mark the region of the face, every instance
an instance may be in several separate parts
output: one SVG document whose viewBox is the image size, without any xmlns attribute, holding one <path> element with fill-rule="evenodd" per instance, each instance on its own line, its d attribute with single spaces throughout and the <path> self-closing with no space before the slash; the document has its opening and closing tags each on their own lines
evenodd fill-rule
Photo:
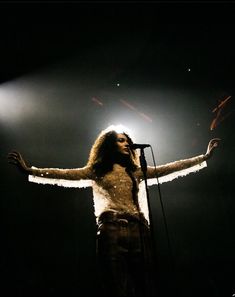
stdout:
<svg viewBox="0 0 235 297">
<path fill-rule="evenodd" d="M 130 150 L 128 141 L 127 137 L 123 134 L 117 134 L 116 145 L 117 143 L 117 150 L 119 153 L 128 155 L 130 154 Z"/>
</svg>

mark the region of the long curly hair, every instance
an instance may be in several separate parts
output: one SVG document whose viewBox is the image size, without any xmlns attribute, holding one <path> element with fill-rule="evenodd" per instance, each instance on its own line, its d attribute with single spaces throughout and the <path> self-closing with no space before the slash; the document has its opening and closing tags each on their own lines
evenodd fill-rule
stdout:
<svg viewBox="0 0 235 297">
<path fill-rule="evenodd" d="M 117 134 L 119 133 L 124 134 L 127 138 L 129 145 L 133 144 L 133 142 L 129 135 L 125 132 L 118 132 L 115 130 L 115 126 L 111 126 L 101 132 L 96 139 L 92 147 L 90 152 L 88 161 L 86 166 L 90 166 L 93 169 L 97 176 L 104 176 L 105 174 L 113 169 L 113 165 L 117 159 Z M 130 154 L 124 157 L 127 159 L 125 164 L 128 171 L 135 171 L 139 165 L 138 155 L 134 150 L 130 148 Z"/>
</svg>

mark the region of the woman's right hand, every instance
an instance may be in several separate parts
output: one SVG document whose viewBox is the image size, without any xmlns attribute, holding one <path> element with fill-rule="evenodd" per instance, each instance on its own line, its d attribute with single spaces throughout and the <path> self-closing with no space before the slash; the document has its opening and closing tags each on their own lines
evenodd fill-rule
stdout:
<svg viewBox="0 0 235 297">
<path fill-rule="evenodd" d="M 27 165 L 25 161 L 20 153 L 16 151 L 13 151 L 8 154 L 8 162 L 12 164 L 17 166 L 23 173 L 29 173 L 30 169 Z"/>
</svg>

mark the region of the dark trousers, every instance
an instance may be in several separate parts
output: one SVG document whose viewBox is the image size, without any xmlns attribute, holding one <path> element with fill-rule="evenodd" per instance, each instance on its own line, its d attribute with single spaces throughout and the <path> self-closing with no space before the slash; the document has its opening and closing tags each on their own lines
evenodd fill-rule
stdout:
<svg viewBox="0 0 235 297">
<path fill-rule="evenodd" d="M 97 250 L 98 272 L 100 279 L 100 283 L 99 285 L 102 290 L 102 296 L 156 296 L 156 293 L 154 289 L 154 263 L 153 259 L 149 226 L 144 221 L 128 218 L 113 218 L 109 216 L 99 221 L 97 236 Z"/>
</svg>

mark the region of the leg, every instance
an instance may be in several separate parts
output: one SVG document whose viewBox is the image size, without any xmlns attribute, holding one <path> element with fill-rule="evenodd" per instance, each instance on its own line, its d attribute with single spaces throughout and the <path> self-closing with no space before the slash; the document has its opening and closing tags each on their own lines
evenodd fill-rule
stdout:
<svg viewBox="0 0 235 297">
<path fill-rule="evenodd" d="M 128 266 L 127 267 L 128 261 L 127 235 L 126 229 L 119 225 L 115 223 L 107 222 L 109 223 L 104 223 L 99 226 L 97 234 L 97 250 L 98 272 L 100 273 L 101 283 L 104 292 L 104 296 L 131 296 L 128 292 L 129 277 Z"/>
</svg>

